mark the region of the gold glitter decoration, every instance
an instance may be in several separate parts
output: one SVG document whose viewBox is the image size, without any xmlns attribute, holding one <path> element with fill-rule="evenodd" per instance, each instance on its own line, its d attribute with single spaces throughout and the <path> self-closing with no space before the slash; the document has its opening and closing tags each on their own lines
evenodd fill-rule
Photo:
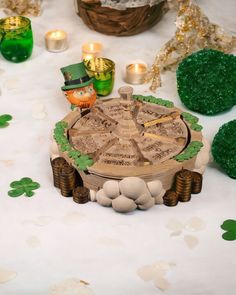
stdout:
<svg viewBox="0 0 236 295">
<path fill-rule="evenodd" d="M 198 5 L 192 0 L 169 0 L 169 5 L 178 9 L 177 18 L 175 23 L 176 27 L 175 35 L 162 47 L 156 57 L 153 65 L 147 77 L 147 82 L 152 81 L 150 88 L 150 90 L 154 91 L 161 86 L 161 72 L 168 70 L 174 70 L 180 61 L 185 57 L 196 51 L 206 48 L 218 50 L 227 53 L 231 52 L 236 46 L 236 37 L 228 35 L 224 30 L 224 29 L 217 25 L 210 22 L 208 18 L 202 11 Z"/>
<path fill-rule="evenodd" d="M 12 15 L 26 15 L 39 16 L 41 12 L 41 0 L 0 0 L 0 8 L 3 8 L 5 13 L 6 14 L 11 16 Z"/>
</svg>

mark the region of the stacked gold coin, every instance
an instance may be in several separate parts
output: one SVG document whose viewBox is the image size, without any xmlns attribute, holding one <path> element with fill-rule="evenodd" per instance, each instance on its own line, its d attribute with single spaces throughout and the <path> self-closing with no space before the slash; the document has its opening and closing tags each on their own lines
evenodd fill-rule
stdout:
<svg viewBox="0 0 236 295">
<path fill-rule="evenodd" d="M 184 169 L 182 169 L 182 170 L 176 173 L 175 186 L 175 190 L 178 196 L 180 202 L 186 202 L 190 201 L 191 197 L 192 183 L 192 175 L 191 171 Z"/>
<path fill-rule="evenodd" d="M 197 172 L 192 172 L 192 187 L 191 191 L 193 194 L 197 194 L 201 192 L 202 188 L 202 174 L 201 174 Z"/>
<path fill-rule="evenodd" d="M 61 157 L 57 157 L 59 158 L 56 158 L 52 160 L 51 159 L 51 164 L 53 173 L 53 177 L 54 185 L 55 187 L 60 188 L 60 176 L 62 168 L 66 165 L 68 165 L 65 159 Z"/>
<path fill-rule="evenodd" d="M 167 190 L 163 198 L 164 204 L 167 206 L 176 206 L 178 202 L 178 195 L 175 191 L 169 190 Z"/>
<path fill-rule="evenodd" d="M 73 167 L 68 164 L 62 168 L 60 176 L 60 184 L 61 194 L 65 197 L 73 196 L 72 195 L 72 190 L 73 190 L 75 186 L 75 182 L 76 176 L 74 167 Z"/>
<path fill-rule="evenodd" d="M 88 202 L 89 200 L 89 189 L 85 187 L 81 187 L 80 186 L 76 187 L 73 191 L 73 199 L 76 203 L 83 204 Z"/>
</svg>

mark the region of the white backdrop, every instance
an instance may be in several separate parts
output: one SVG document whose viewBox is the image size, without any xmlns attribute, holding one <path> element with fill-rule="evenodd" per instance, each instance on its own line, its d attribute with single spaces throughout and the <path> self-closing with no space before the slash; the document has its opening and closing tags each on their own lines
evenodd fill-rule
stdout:
<svg viewBox="0 0 236 295">
<path fill-rule="evenodd" d="M 5 273 L 4 269 L 11 271 L 14 279 L 0 285 L 0 295 L 39 295 L 60 293 L 50 293 L 51 287 L 73 277 L 91 284 L 86 288 L 78 287 L 76 283 L 69 287 L 70 283 L 60 294 L 137 295 L 149 295 L 162 294 L 161 290 L 154 285 L 153 280 L 145 281 L 136 272 L 146 265 L 152 265 L 162 261 L 176 265 L 166 270 L 165 280 L 170 284 L 164 294 L 178 295 L 235 294 L 236 243 L 223 240 L 220 226 L 225 219 L 236 219 L 236 194 L 235 181 L 224 174 L 211 162 L 204 175 L 204 185 L 202 193 L 193 197 L 190 203 L 180 203 L 177 207 L 155 206 L 147 211 L 136 211 L 126 216 L 92 202 L 79 206 L 69 198 L 63 198 L 53 186 L 49 158 L 50 134 L 54 124 L 65 116 L 69 111 L 69 105 L 60 90 L 64 80 L 60 72 L 61 67 L 81 61 L 81 45 L 87 41 L 101 41 L 104 46 L 104 56 L 116 61 L 116 77 L 114 90 L 110 97 L 117 96 L 117 89 L 124 84 L 122 74 L 126 64 L 133 59 L 141 59 L 151 65 L 160 46 L 172 36 L 175 30 L 173 13 L 168 13 L 154 28 L 137 36 L 121 38 L 103 35 L 89 30 L 75 13 L 72 0 L 63 1 L 49 0 L 43 2 L 43 14 L 39 17 L 31 19 L 35 43 L 32 57 L 26 62 L 19 64 L 13 64 L 0 57 L 0 114 L 10 113 L 13 117 L 10 126 L 0 131 L 0 276 Z M 236 31 L 236 0 L 211 0 L 198 2 L 212 21 L 219 23 L 231 31 Z M 51 53 L 46 51 L 44 44 L 44 33 L 55 28 L 60 28 L 69 33 L 69 49 L 62 53 Z M 220 125 L 236 118 L 236 107 L 229 111 L 213 117 L 209 117 L 197 114 L 200 124 L 204 126 L 203 134 L 211 142 Z M 35 191 L 35 196 L 31 198 L 24 197 L 10 198 L 7 194 L 11 182 L 26 176 L 41 184 L 41 188 Z M 157 91 L 157 96 L 172 100 L 176 106 L 185 109 L 177 96 L 175 73 L 167 73 L 163 78 L 163 87 Z M 167 226 L 175 218 L 179 223 L 184 223 L 196 216 L 203 225 L 201 230 L 193 232 L 185 228 L 181 232 L 173 233 Z M 43 104 L 46 117 L 40 120 L 33 117 L 33 110 Z M 135 87 L 135 94 L 150 95 L 147 84 Z M 190 245 L 189 240 L 195 243 Z"/>
</svg>

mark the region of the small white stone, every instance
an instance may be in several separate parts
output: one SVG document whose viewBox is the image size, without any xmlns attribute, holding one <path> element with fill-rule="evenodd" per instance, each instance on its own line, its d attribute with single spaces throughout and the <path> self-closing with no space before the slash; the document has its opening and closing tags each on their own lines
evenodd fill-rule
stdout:
<svg viewBox="0 0 236 295">
<path fill-rule="evenodd" d="M 147 186 L 152 196 L 154 197 L 160 194 L 160 193 L 163 187 L 162 184 L 163 183 L 159 180 L 155 180 L 150 182 L 149 183 L 148 181 Z"/>
<path fill-rule="evenodd" d="M 123 195 L 134 200 L 135 200 L 144 192 L 148 191 L 147 186 L 144 180 L 140 178 L 136 177 L 127 177 L 120 181 L 119 185 L 122 196 Z"/>
<path fill-rule="evenodd" d="M 146 210 L 154 206 L 155 202 L 155 199 L 154 198 L 150 198 L 148 202 L 143 205 L 139 205 L 138 208 L 142 210 Z"/>
<path fill-rule="evenodd" d="M 96 197 L 97 203 L 98 203 L 103 206 L 108 207 L 110 207 L 112 204 L 112 200 L 106 196 L 106 195 L 103 189 L 101 189 L 96 193 Z"/>
<path fill-rule="evenodd" d="M 155 204 L 163 204 L 164 203 L 163 196 L 165 195 L 166 191 L 165 189 L 162 189 L 160 193 L 158 194 L 160 195 L 155 196 L 154 200 L 155 198 Z"/>
<path fill-rule="evenodd" d="M 146 194 L 148 193 L 143 193 L 139 198 L 135 200 L 135 203 L 138 205 L 144 205 L 146 203 L 152 198 L 150 193 Z"/>
<path fill-rule="evenodd" d="M 122 195 L 120 195 L 120 196 L 113 200 L 112 201 L 112 206 L 114 210 L 121 213 L 125 213 L 130 212 L 136 209 L 137 207 L 137 206 L 133 200 L 126 197 Z"/>
<path fill-rule="evenodd" d="M 90 200 L 93 202 L 97 201 L 96 200 L 96 191 L 94 190 L 90 190 Z"/>
<path fill-rule="evenodd" d="M 119 182 L 114 180 L 108 180 L 110 181 L 106 181 L 103 185 L 103 189 L 107 197 L 112 198 L 110 199 L 114 199 L 120 195 L 119 184 Z"/>
</svg>

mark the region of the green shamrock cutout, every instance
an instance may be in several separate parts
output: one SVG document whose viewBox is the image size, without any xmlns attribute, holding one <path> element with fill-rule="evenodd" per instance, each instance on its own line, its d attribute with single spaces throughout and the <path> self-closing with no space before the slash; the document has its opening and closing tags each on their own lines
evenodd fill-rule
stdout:
<svg viewBox="0 0 236 295">
<path fill-rule="evenodd" d="M 40 184 L 36 182 L 32 181 L 32 179 L 27 177 L 25 177 L 17 181 L 15 181 L 11 182 L 10 187 L 13 188 L 12 190 L 8 191 L 8 195 L 11 197 L 17 197 L 23 194 L 24 194 L 28 197 L 32 197 L 34 194 L 33 190 L 38 189 L 40 186 Z"/>
<path fill-rule="evenodd" d="M 221 226 L 222 229 L 226 231 L 222 236 L 223 239 L 230 241 L 236 240 L 236 220 L 228 219 L 229 220 L 225 220 Z"/>
<path fill-rule="evenodd" d="M 8 114 L 3 114 L 5 115 L 1 115 L 0 118 L 0 128 L 4 128 L 8 126 L 9 125 L 8 121 L 12 120 L 12 116 Z"/>
<path fill-rule="evenodd" d="M 88 167 L 93 165 L 93 160 L 86 155 L 81 155 L 80 157 L 75 160 L 75 164 L 79 167 L 80 170 L 86 170 L 87 168 Z"/>
</svg>

